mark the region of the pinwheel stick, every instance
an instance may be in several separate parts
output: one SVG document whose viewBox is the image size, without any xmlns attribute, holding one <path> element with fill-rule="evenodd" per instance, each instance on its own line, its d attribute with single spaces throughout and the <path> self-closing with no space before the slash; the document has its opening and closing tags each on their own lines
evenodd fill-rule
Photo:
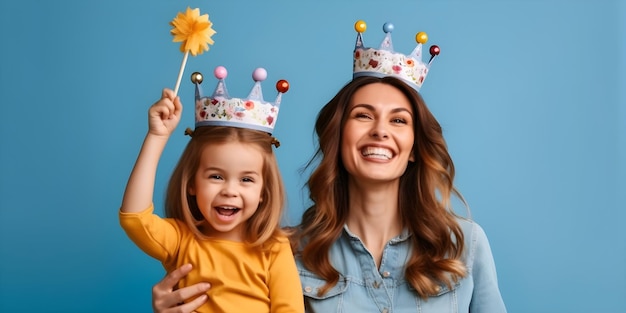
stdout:
<svg viewBox="0 0 626 313">
<path fill-rule="evenodd" d="M 178 92 L 182 78 L 186 64 L 188 58 L 189 52 L 189 50 L 187 50 L 184 54 L 180 69 L 178 75 L 177 80 L 175 86 L 174 92 L 174 96 L 176 96 Z"/>
</svg>

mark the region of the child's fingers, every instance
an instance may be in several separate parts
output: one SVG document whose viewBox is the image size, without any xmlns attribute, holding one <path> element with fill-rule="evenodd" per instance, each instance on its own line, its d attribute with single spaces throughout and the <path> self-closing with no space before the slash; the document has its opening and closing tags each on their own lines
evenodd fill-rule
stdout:
<svg viewBox="0 0 626 313">
<path fill-rule="evenodd" d="M 162 91 L 162 95 L 161 98 L 164 99 L 168 99 L 173 101 L 176 96 L 175 96 L 173 91 L 172 90 L 168 88 L 164 88 Z"/>
<path fill-rule="evenodd" d="M 180 97 L 176 96 L 174 100 L 173 101 L 173 107 L 174 111 L 173 114 L 177 116 L 181 116 L 183 108 L 181 101 L 180 102 Z"/>
<path fill-rule="evenodd" d="M 153 117 L 163 119 L 170 119 L 174 111 L 174 106 L 172 102 L 166 99 L 162 99 L 153 105 L 150 109 L 150 116 Z"/>
<path fill-rule="evenodd" d="M 182 104 L 179 97 L 175 95 L 173 91 L 167 87 L 162 90 L 162 96 L 159 102 L 163 102 L 164 105 L 166 105 L 169 111 L 162 117 L 165 119 L 171 119 L 177 116 L 181 116 L 182 110 Z"/>
</svg>

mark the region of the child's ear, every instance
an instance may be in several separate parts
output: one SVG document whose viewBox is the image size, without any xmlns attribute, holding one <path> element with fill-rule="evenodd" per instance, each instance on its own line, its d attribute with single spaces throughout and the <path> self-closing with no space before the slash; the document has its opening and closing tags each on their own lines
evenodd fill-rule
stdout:
<svg viewBox="0 0 626 313">
<path fill-rule="evenodd" d="M 189 195 L 194 196 L 196 195 L 194 186 L 190 184 L 187 189 L 187 190 L 189 194 Z"/>
</svg>

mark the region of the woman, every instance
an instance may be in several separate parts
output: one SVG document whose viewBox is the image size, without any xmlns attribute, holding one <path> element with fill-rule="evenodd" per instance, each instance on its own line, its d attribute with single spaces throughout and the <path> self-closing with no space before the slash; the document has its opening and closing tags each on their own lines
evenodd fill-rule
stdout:
<svg viewBox="0 0 626 313">
<path fill-rule="evenodd" d="M 313 312 L 506 312 L 498 287 L 495 266 L 487 238 L 478 224 L 456 216 L 451 207 L 450 198 L 454 194 L 460 197 L 453 185 L 454 167 L 439 125 L 416 90 L 398 78 L 365 76 L 353 79 L 322 109 L 317 119 L 316 130 L 320 145 L 316 155 L 321 160 L 307 182 L 314 205 L 306 211 L 293 239 L 306 309 Z M 172 291 L 173 286 L 187 271 L 182 269 L 171 274 L 153 288 L 155 312 L 165 312 L 181 300 L 191 298 L 207 286 L 199 285 Z M 192 312 L 191 303 L 177 307 L 178 312 Z"/>
</svg>

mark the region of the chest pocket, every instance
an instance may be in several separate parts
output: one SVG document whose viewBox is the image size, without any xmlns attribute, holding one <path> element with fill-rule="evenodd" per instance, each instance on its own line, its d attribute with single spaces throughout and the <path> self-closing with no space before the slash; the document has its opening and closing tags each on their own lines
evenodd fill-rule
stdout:
<svg viewBox="0 0 626 313">
<path fill-rule="evenodd" d="M 460 282 L 456 282 L 451 288 L 444 284 L 440 284 L 437 293 L 429 296 L 427 301 L 424 301 L 418 297 L 416 292 L 414 288 L 409 284 L 409 289 L 414 293 L 418 300 L 418 312 L 460 312 L 459 308 L 459 304 L 457 296 L 457 289 L 460 285 Z"/>
<path fill-rule="evenodd" d="M 451 287 L 453 288 L 449 288 L 446 284 L 441 284 L 439 285 L 437 293 L 430 296 L 431 297 L 438 297 L 446 294 L 457 289 L 460 285 L 460 281 L 455 282 Z M 407 285 L 410 291 L 411 291 L 417 295 L 417 293 L 413 286 L 407 282 Z"/>
<path fill-rule="evenodd" d="M 458 282 L 451 286 L 453 287 L 451 288 L 444 284 L 440 284 L 438 290 L 438 292 L 432 297 L 436 297 L 444 295 L 452 291 L 455 291 L 460 284 L 459 282 Z"/>
<path fill-rule="evenodd" d="M 452 288 L 448 288 L 448 285 L 441 283 L 440 282 L 439 287 L 436 294 L 429 296 L 432 297 L 437 297 L 442 296 L 451 291 L 455 291 L 461 284 L 461 281 L 457 281 L 457 282 L 452 284 Z M 413 286 L 407 282 L 406 286 L 407 285 L 411 291 L 412 293 L 413 291 L 417 297 L 417 292 Z"/>
<path fill-rule="evenodd" d="M 303 295 L 308 298 L 314 300 L 326 300 L 331 298 L 336 297 L 338 301 L 342 294 L 346 292 L 348 285 L 348 283 L 345 277 L 340 276 L 339 281 L 325 293 L 323 295 L 319 295 L 319 291 L 327 282 L 311 272 L 300 270 L 300 277 L 302 288 Z"/>
</svg>

